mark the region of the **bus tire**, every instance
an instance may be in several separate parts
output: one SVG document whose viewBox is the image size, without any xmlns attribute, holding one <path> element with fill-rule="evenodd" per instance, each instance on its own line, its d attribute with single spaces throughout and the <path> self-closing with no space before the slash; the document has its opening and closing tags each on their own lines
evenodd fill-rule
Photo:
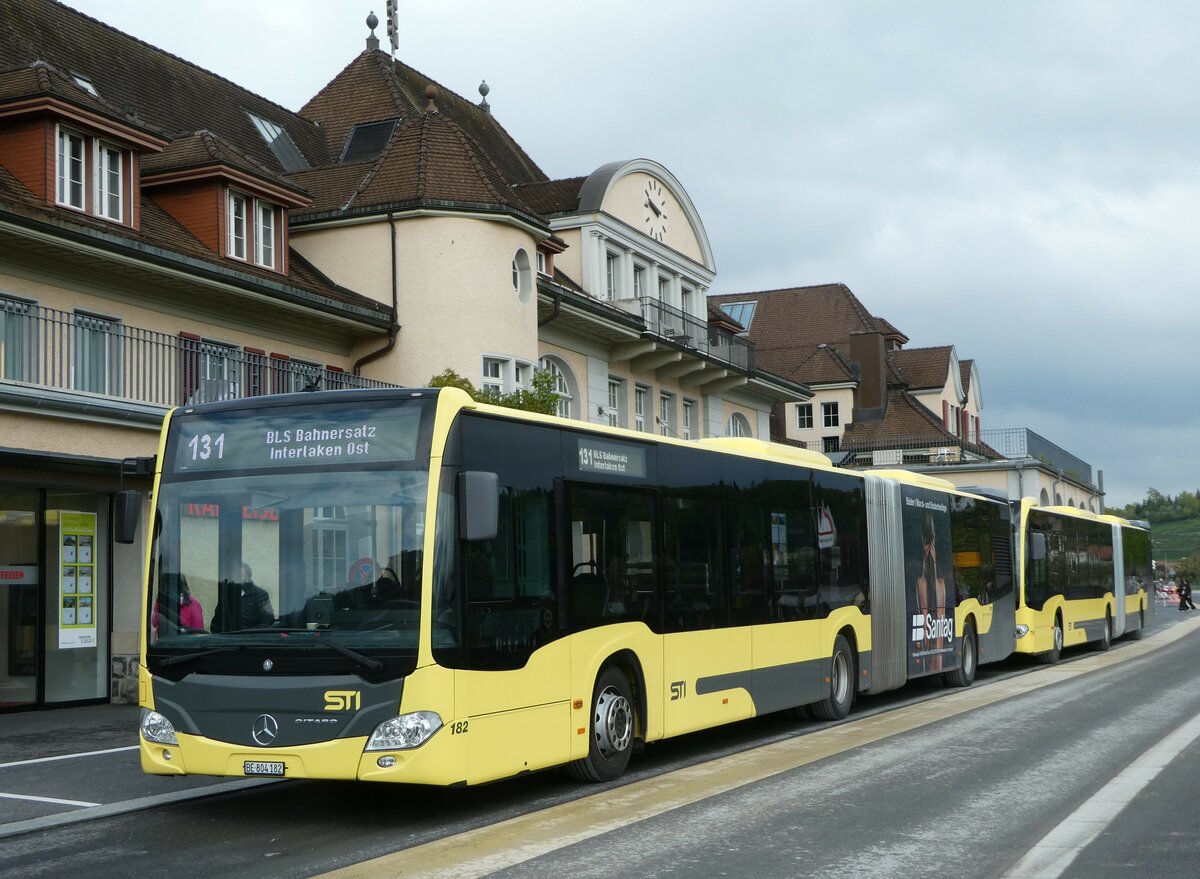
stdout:
<svg viewBox="0 0 1200 879">
<path fill-rule="evenodd" d="M 1097 651 L 1104 652 L 1110 650 L 1112 643 L 1112 632 L 1113 626 L 1111 617 L 1106 610 L 1104 622 L 1104 627 L 1101 635 L 1096 644 Z"/>
<path fill-rule="evenodd" d="M 829 675 L 829 695 L 824 699 L 811 705 L 810 708 L 816 719 L 830 721 L 843 719 L 848 715 L 854 699 L 855 691 L 855 671 L 856 665 L 853 653 L 845 637 L 839 633 L 835 639 Z"/>
<path fill-rule="evenodd" d="M 1142 639 L 1145 624 L 1144 619 L 1144 610 L 1139 610 L 1137 618 L 1137 627 L 1130 629 L 1126 632 L 1126 638 L 1131 641 L 1138 641 Z"/>
<path fill-rule="evenodd" d="M 964 625 L 962 639 L 962 658 L 959 668 L 950 671 L 945 674 L 946 684 L 953 687 L 969 687 L 975 679 L 978 662 L 977 644 L 973 624 L 968 620 Z"/>
<path fill-rule="evenodd" d="M 1061 617 L 1056 615 L 1054 623 L 1054 630 L 1053 634 L 1054 646 L 1051 650 L 1039 654 L 1038 658 L 1041 663 L 1048 665 L 1053 665 L 1058 663 L 1060 659 L 1064 640 L 1063 628 Z"/>
<path fill-rule="evenodd" d="M 567 768 L 570 775 L 577 780 L 596 783 L 612 781 L 621 776 L 628 765 L 633 748 L 635 719 L 631 688 L 626 676 L 616 667 L 610 665 L 600 673 L 594 686 L 589 733 L 589 751 L 587 757 L 572 761 Z"/>
</svg>

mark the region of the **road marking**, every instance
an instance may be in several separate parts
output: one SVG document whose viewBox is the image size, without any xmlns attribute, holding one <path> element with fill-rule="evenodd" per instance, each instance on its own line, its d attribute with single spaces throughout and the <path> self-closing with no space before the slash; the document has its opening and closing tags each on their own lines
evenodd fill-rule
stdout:
<svg viewBox="0 0 1200 879">
<path fill-rule="evenodd" d="M 102 750 L 23 760 L 0 764 L 0 769 L 19 766 L 70 759 L 137 750 L 139 746 L 135 745 Z"/>
<path fill-rule="evenodd" d="M 100 805 L 99 803 L 73 800 L 6 793 L 0 793 L 0 798 L 40 802 L 62 805 L 81 807 L 92 807 Z"/>
<path fill-rule="evenodd" d="M 798 737 L 607 790 L 580 799 L 423 844 L 324 874 L 325 879 L 369 879 L 419 874 L 424 879 L 477 879 L 603 834 L 829 757 L 967 712 L 1154 652 L 1192 633 L 1200 624 L 1197 618 L 1122 648 L 954 693 L 916 705 L 830 727 Z"/>
<path fill-rule="evenodd" d="M 1200 714 L 1174 731 L 1122 771 L 1039 841 L 1025 856 L 1003 875 L 1002 879 L 1058 879 L 1080 854 L 1117 816 L 1129 803 L 1175 759 L 1188 753 L 1188 748 L 1200 735 Z"/>
</svg>

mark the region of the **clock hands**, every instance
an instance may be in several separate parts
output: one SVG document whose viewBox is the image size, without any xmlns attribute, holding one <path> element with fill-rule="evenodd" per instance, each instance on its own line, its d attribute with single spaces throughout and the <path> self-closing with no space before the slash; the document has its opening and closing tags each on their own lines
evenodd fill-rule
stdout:
<svg viewBox="0 0 1200 879">
<path fill-rule="evenodd" d="M 662 216 L 662 212 L 658 206 L 654 202 L 652 198 L 648 196 L 645 206 L 649 207 L 653 212 L 657 216 Z"/>
</svg>

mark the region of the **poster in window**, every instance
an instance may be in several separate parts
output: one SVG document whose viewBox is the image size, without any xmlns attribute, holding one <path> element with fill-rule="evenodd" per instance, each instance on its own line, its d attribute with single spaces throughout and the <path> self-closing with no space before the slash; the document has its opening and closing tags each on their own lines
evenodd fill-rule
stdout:
<svg viewBox="0 0 1200 879">
<path fill-rule="evenodd" d="M 94 611 L 95 607 L 97 517 L 96 513 L 67 511 L 47 511 L 58 515 L 57 541 L 60 565 L 59 592 L 58 645 L 60 649 L 80 648 L 93 648 L 97 646 L 97 631 Z"/>
</svg>

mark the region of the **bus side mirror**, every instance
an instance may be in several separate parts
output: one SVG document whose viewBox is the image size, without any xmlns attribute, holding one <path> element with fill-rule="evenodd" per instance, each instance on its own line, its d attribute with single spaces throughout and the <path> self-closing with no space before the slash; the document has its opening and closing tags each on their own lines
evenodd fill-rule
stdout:
<svg viewBox="0 0 1200 879">
<path fill-rule="evenodd" d="M 1029 556 L 1032 561 L 1043 561 L 1046 557 L 1046 539 L 1044 534 L 1039 532 L 1031 532 L 1029 535 L 1029 544 L 1028 548 Z"/>
<path fill-rule="evenodd" d="M 138 528 L 143 500 L 142 492 L 135 490 L 122 490 L 117 493 L 115 499 L 115 511 L 114 538 L 116 542 L 124 544 L 134 544 Z"/>
<path fill-rule="evenodd" d="M 493 540 L 497 535 L 498 527 L 499 487 L 497 474 L 493 472 L 477 471 L 464 471 L 459 477 L 460 538 L 469 541 Z"/>
</svg>

